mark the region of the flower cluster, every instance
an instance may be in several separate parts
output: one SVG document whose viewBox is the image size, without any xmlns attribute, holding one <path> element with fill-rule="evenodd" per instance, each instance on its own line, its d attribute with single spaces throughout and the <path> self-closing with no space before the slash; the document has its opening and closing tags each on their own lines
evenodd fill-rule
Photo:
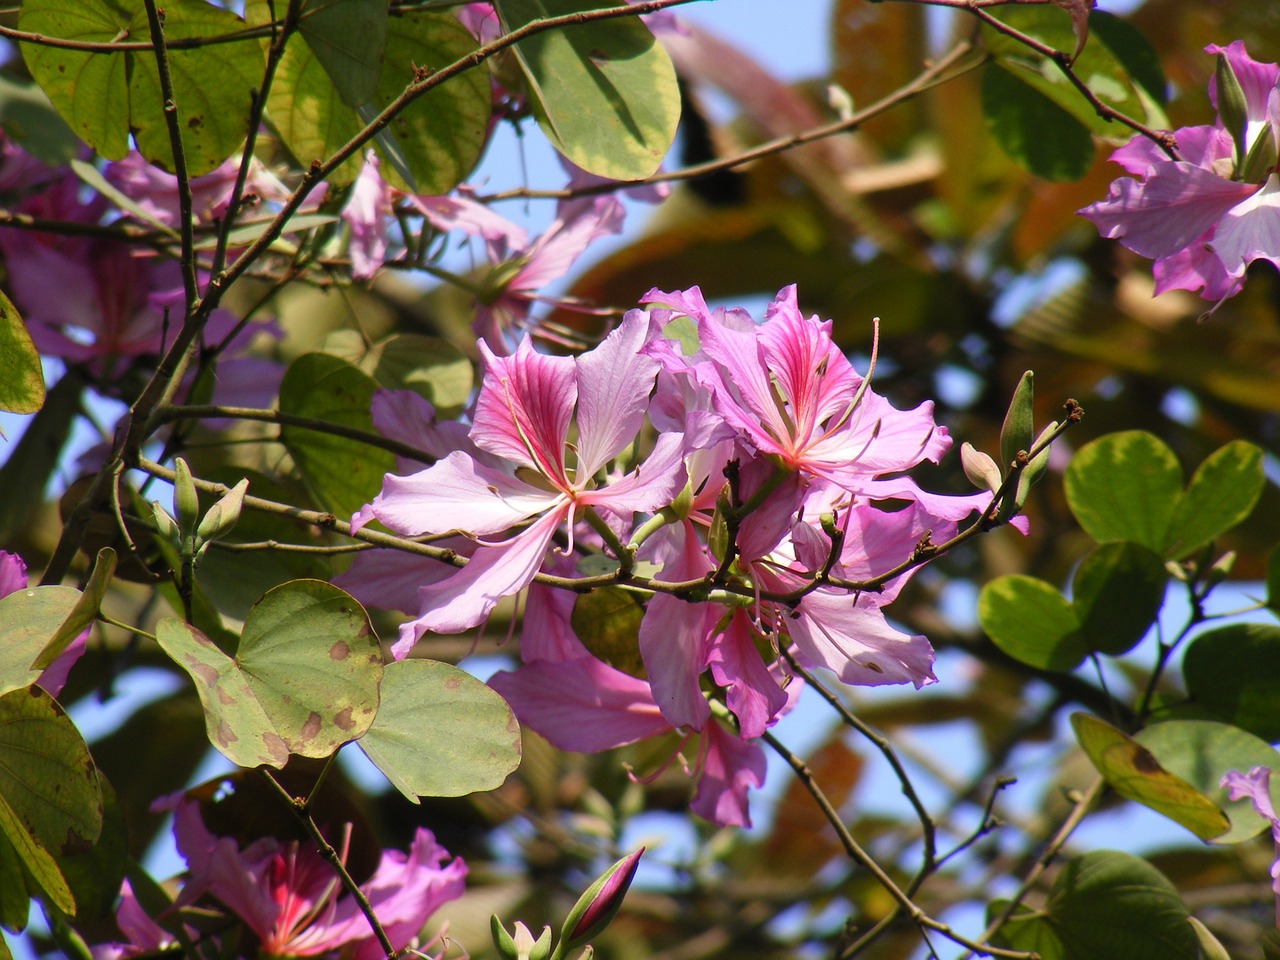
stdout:
<svg viewBox="0 0 1280 960">
<path fill-rule="evenodd" d="M 205 824 L 199 803 L 182 794 L 158 800 L 153 809 L 173 811 L 176 845 L 188 864 L 188 875 L 168 917 L 152 918 L 143 910 L 126 880 L 117 914 L 117 925 L 126 940 L 94 947 L 94 960 L 115 960 L 177 947 L 172 925 L 183 909 L 197 904 L 227 913 L 227 920 L 241 924 L 256 941 L 261 956 L 340 956 L 354 960 L 370 960 L 385 955 L 360 905 L 343 888 L 338 877 L 311 844 L 263 837 L 243 846 L 234 838 L 215 835 Z M 418 935 L 438 907 L 462 895 L 467 867 L 460 858 L 451 859 L 427 829 L 419 828 L 408 851 L 385 850 L 372 875 L 359 886 L 392 946 L 399 951 L 418 944 Z M 200 930 L 188 929 L 188 939 L 200 939 Z"/>
<path fill-rule="evenodd" d="M 1240 291 L 1247 265 L 1262 258 L 1280 266 L 1280 179 L 1277 175 L 1277 132 L 1280 121 L 1280 67 L 1250 59 L 1241 40 L 1224 47 L 1210 44 L 1206 51 L 1217 56 L 1219 67 L 1208 91 L 1219 114 L 1215 124 L 1181 128 L 1175 132 L 1176 156 L 1171 157 L 1149 139 L 1137 137 L 1113 153 L 1111 159 L 1133 175 L 1113 181 L 1107 198 L 1078 211 L 1095 223 L 1103 237 L 1115 239 L 1142 256 L 1153 258 L 1157 294 L 1172 289 L 1198 290 L 1205 299 L 1220 301 Z"/>
<path fill-rule="evenodd" d="M 521 638 L 522 667 L 492 680 L 525 723 L 565 750 L 597 751 L 673 730 L 700 735 L 696 811 L 719 823 L 747 823 L 746 790 L 763 779 L 764 758 L 753 741 L 790 706 L 798 690 L 787 661 L 830 670 L 852 684 L 931 684 L 933 653 L 927 641 L 891 626 L 881 610 L 901 589 L 922 546 L 952 537 L 961 518 L 990 504 L 990 495 L 946 496 L 925 492 L 905 472 L 926 460 L 936 462 L 952 443 L 927 403 L 903 412 L 878 395 L 832 342 L 830 323 L 801 315 L 792 286 L 774 300 L 761 324 L 740 310 L 709 309 L 698 290 L 650 293 L 598 347 L 575 358 L 540 355 L 526 337 L 509 357 L 480 344 L 485 370 L 466 447 L 413 475 L 387 475 L 381 494 L 354 517 L 356 527 L 375 520 L 403 536 L 463 534 L 465 566 L 418 580 L 415 598 L 387 586 L 388 569 L 358 562 L 339 582 L 356 595 L 417 612 L 402 628 L 393 655 L 403 658 L 427 632 L 457 633 L 482 623 L 501 599 L 529 588 Z M 572 630 L 573 594 L 533 582 L 540 571 L 570 576 L 602 558 L 645 607 L 637 639 L 643 671 L 626 673 L 589 652 Z M 646 456 L 639 455 L 648 422 L 658 433 Z M 728 709 L 714 718 L 708 690 Z"/>
</svg>

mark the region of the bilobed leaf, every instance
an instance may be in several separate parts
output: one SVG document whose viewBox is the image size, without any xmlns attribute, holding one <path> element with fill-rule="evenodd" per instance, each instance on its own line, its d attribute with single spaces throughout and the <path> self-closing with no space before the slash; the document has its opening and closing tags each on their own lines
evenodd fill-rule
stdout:
<svg viewBox="0 0 1280 960">
<path fill-rule="evenodd" d="M 129 148 L 129 91 L 126 60 L 129 54 L 104 54 L 22 43 L 19 47 L 30 72 L 74 133 L 107 159 L 121 159 Z M 27 0 L 20 9 L 18 27 L 23 31 L 75 41 L 103 43 L 112 41 L 129 23 L 107 0 Z"/>
<path fill-rule="evenodd" d="M 418 796 L 451 797 L 497 788 L 520 763 L 521 743 L 519 727 L 509 706 L 494 690 L 453 665 L 420 659 L 408 659 L 387 665 L 382 682 L 381 703 L 373 725 L 359 741 L 360 748 L 400 792 L 416 804 Z"/>
<path fill-rule="evenodd" d="M 1167 538 L 1170 559 L 1184 559 L 1244 520 L 1257 504 L 1265 483 L 1262 449 L 1242 439 L 1225 445 L 1206 458 L 1196 470 L 1172 517 Z"/>
<path fill-rule="evenodd" d="M 1078 666 L 1090 650 L 1080 632 L 1080 623 L 1071 605 L 1056 588 L 1044 581 L 1024 575 L 1005 575 L 984 585 L 978 600 L 978 618 L 983 629 L 1001 650 L 1018 661 L 1038 669 L 1057 671 L 1068 671 Z"/>
<path fill-rule="evenodd" d="M 1157 53 L 1141 30 L 1122 18 L 1102 11 L 1095 11 L 1090 18 L 1090 28 L 1094 37 L 1105 45 L 1125 69 L 1132 80 L 1157 105 L 1163 105 L 1167 99 L 1167 82 Z"/>
<path fill-rule="evenodd" d="M 1176 457 L 1161 439 L 1144 431 L 1125 431 L 1106 435 L 1086 445 L 1073 456 L 1064 477 L 1064 489 L 1068 504 L 1079 523 L 1089 535 L 1099 542 L 1130 541 L 1140 544 L 1161 555 L 1164 551 L 1170 524 L 1181 497 L 1182 473 Z"/>
<path fill-rule="evenodd" d="M 358 107 L 372 98 L 381 70 L 387 35 L 388 7 L 385 0 L 310 0 L 304 6 L 299 22 L 299 29 L 308 46 L 324 68 L 343 102 L 350 107 Z"/>
<path fill-rule="evenodd" d="M 584 171 L 616 180 L 637 180 L 654 174 L 673 141 L 680 113 L 679 95 L 673 66 L 665 51 L 642 22 L 630 17 L 590 22 L 538 33 L 515 44 L 515 53 L 526 79 L 530 103 L 541 128 L 556 149 Z M 514 30 L 535 20 L 601 8 L 595 0 L 499 0 L 495 5 L 507 30 Z"/>
<path fill-rule="evenodd" d="M 1024 72 L 1012 73 L 999 64 L 993 64 L 984 71 L 981 85 L 983 115 L 990 133 L 1005 153 L 1030 172 L 1047 180 L 1068 181 L 1081 178 L 1093 163 L 1094 149 L 1091 132 L 1068 112 L 1025 80 Z"/>
<path fill-rule="evenodd" d="M 283 766 L 290 754 L 319 758 L 331 756 L 342 744 L 365 734 L 377 710 L 382 666 L 380 648 L 362 607 L 345 592 L 322 581 L 292 581 L 270 591 L 250 610 L 234 658 L 226 655 L 200 632 L 174 617 L 160 621 L 156 637 L 166 652 L 191 675 L 205 710 L 207 731 L 214 746 L 239 766 Z"/>
<path fill-rule="evenodd" d="M 77 373 L 69 371 L 48 390 L 44 405 L 27 424 L 27 428 L 17 442 L 6 445 L 7 459 L 0 466 L 0 489 L 5 492 L 0 498 L 0 543 L 12 543 L 15 534 L 31 521 L 43 499 L 48 480 L 60 462 L 60 453 L 70 432 L 72 423 L 79 417 L 81 393 L 84 385 Z"/>
<path fill-rule="evenodd" d="M 56 111 L 48 97 L 39 86 L 29 83 L 17 83 L 8 78 L 0 78 L 0 125 L 8 136 L 27 152 L 51 166 L 66 164 L 83 151 L 83 145 Z"/>
<path fill-rule="evenodd" d="M 128 854 L 125 819 L 113 789 L 107 780 L 99 772 L 98 779 L 103 801 L 103 825 L 98 841 L 87 851 L 54 858 L 76 902 L 76 918 L 78 922 L 94 922 L 110 917 L 118 895 Z"/>
<path fill-rule="evenodd" d="M 172 171 L 173 161 L 155 55 L 148 51 L 105 54 L 29 44 L 21 48 L 32 74 L 75 133 L 107 159 L 120 159 L 127 151 L 131 132 L 141 153 L 152 163 Z M 244 117 L 263 77 L 263 51 L 256 38 L 167 51 L 185 158 L 192 176 L 209 172 L 230 156 L 245 139 Z M 21 29 L 67 39 L 108 42 L 123 34 L 132 38 L 150 38 L 145 8 L 141 0 L 112 3 L 102 0 L 37 0 L 23 5 L 19 21 Z M 228 10 L 201 0 L 169 0 L 164 4 L 166 40 L 219 36 L 242 30 L 245 23 Z"/>
<path fill-rule="evenodd" d="M 394 334 L 375 343 L 357 357 L 348 357 L 385 389 L 411 389 L 432 403 L 438 417 L 448 417 L 459 412 L 468 401 L 474 382 L 474 369 L 472 363 L 457 347 L 445 340 L 416 334 Z"/>
<path fill-rule="evenodd" d="M 1186 650 L 1182 666 L 1184 680 L 1193 702 L 1218 719 L 1234 724 L 1269 742 L 1280 741 L 1280 698 L 1275 694 L 1280 688 L 1280 626 L 1259 624 L 1231 624 L 1199 635 Z"/>
<path fill-rule="evenodd" d="M 17 310 L 4 294 L 0 292 L 0 411 L 22 414 L 33 414 L 42 407 L 45 397 L 44 379 L 39 357 Z"/>
<path fill-rule="evenodd" d="M 1150 725 L 1138 732 L 1134 738 L 1150 751 L 1165 769 L 1188 782 L 1220 807 L 1231 821 L 1231 830 L 1212 839 L 1215 844 L 1233 844 L 1252 838 L 1270 827 L 1270 823 L 1256 813 L 1251 800 L 1247 797 L 1232 801 L 1220 782 L 1223 775 L 1230 770 L 1246 771 L 1258 766 L 1280 771 L 1280 754 L 1271 745 L 1234 725 L 1206 720 L 1172 720 Z M 1274 780 L 1274 789 L 1280 794 L 1280 776 Z M 1275 803 L 1280 809 L 1280 798 Z"/>
<path fill-rule="evenodd" d="M 1140 641 L 1153 624 L 1163 603 L 1168 574 L 1159 556 L 1137 543 L 1113 542 L 1099 545 L 1083 559 L 1073 579 L 1073 607 L 1079 620 L 1082 639 L 1090 650 L 1113 656 L 1124 654 Z"/>
<path fill-rule="evenodd" d="M 1077 960 L 1199 960 L 1197 937 L 1187 921 L 1190 914 L 1175 888 L 1162 873 L 1146 861 L 1126 853 L 1104 850 L 1091 852 L 1068 861 L 1055 879 L 1046 909 L 1068 957 Z"/>
<path fill-rule="evenodd" d="M 380 491 L 383 476 L 394 468 L 395 460 L 391 453 L 358 441 L 330 435 L 317 430 L 286 426 L 281 428 L 281 439 L 294 459 L 306 485 L 318 502 L 345 519 L 372 499 Z M 377 385 L 372 378 L 339 358 L 324 354 L 304 354 L 288 368 L 281 385 L 279 405 L 281 412 L 360 428 L 373 434 L 370 404 Z"/>
<path fill-rule="evenodd" d="M 1104 721 L 1085 713 L 1073 713 L 1071 720 L 1078 742 L 1100 774 L 1119 795 L 1153 809 L 1191 831 L 1203 841 L 1226 834 L 1231 829 L 1231 823 L 1221 808 L 1188 782 L 1164 769 L 1152 753 L 1138 742 Z"/>
<path fill-rule="evenodd" d="M 54 700 L 37 686 L 0 696 L 0 826 L 35 878 L 64 913 L 75 914 L 74 902 L 64 907 L 66 883 L 53 858 L 85 853 L 99 840 L 103 822 L 103 801 L 96 767 L 78 730 Z"/>
<path fill-rule="evenodd" d="M 32 665 L 75 608 L 81 596 L 80 592 L 68 586 L 50 585 L 16 591 L 0 599 L 0 695 L 34 684 L 42 672 Z"/>
<path fill-rule="evenodd" d="M 384 159 L 379 173 L 393 185 L 423 195 L 445 194 L 472 171 L 484 145 L 492 101 L 488 75 L 482 70 L 468 70 L 413 100 L 379 136 L 384 142 L 390 137 L 397 155 L 405 159 L 414 182 L 408 185 L 387 160 L 385 147 L 374 144 Z M 346 104 L 316 53 L 307 44 L 290 44 L 286 49 L 268 100 L 269 116 L 290 151 L 303 167 L 330 156 L 366 125 L 355 108 Z M 436 70 L 459 60 L 476 49 L 476 42 L 450 13 L 418 13 L 389 19 L 381 72 L 368 105 L 379 112 L 397 98 L 414 79 L 413 67 Z M 363 158 L 357 153 L 328 177 L 335 186 L 349 184 L 359 173 Z"/>
<path fill-rule="evenodd" d="M 0 828 L 0 926 L 14 933 L 19 933 L 25 928 L 30 912 L 30 901 L 21 859 L 16 849 L 8 840 L 4 831 Z"/>
</svg>

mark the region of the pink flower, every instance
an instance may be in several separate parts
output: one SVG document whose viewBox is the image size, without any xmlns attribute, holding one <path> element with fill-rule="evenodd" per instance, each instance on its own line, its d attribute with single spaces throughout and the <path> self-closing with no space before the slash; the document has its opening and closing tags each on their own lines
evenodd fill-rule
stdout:
<svg viewBox="0 0 1280 960">
<path fill-rule="evenodd" d="M 338 952 L 352 960 L 374 960 L 383 954 L 368 921 L 352 897 L 345 892 L 336 874 L 310 845 L 264 836 L 241 849 L 233 838 L 213 835 L 202 821 L 199 805 L 180 794 L 157 803 L 156 808 L 173 809 L 178 849 L 186 859 L 191 873 L 177 903 L 185 906 L 208 894 L 234 913 L 260 940 L 260 950 L 264 955 L 311 956 Z M 433 912 L 444 903 L 462 895 L 467 868 L 461 858 L 452 860 L 427 829 L 418 828 L 408 852 L 385 850 L 373 875 L 360 886 L 393 946 L 399 951 L 411 945 Z"/>
<path fill-rule="evenodd" d="M 1205 51 L 1220 55 L 1238 80 L 1244 96 L 1243 129 L 1228 129 L 1216 81 L 1210 83 L 1210 95 L 1220 112 L 1215 125 L 1181 128 L 1174 134 L 1180 159 L 1172 159 L 1151 141 L 1137 138 L 1114 152 L 1111 159 L 1133 175 L 1113 181 L 1107 198 L 1078 211 L 1096 225 L 1103 237 L 1118 239 L 1126 247 L 1155 261 L 1156 294 L 1171 289 L 1199 290 L 1204 298 L 1219 301 L 1239 292 L 1247 264 L 1262 258 L 1280 266 L 1280 180 L 1275 173 L 1277 125 L 1280 121 L 1280 67 L 1258 62 L 1249 57 L 1241 40 L 1224 47 L 1209 45 Z M 1255 147 L 1269 155 L 1257 170 L 1246 170 L 1245 160 Z"/>
<path fill-rule="evenodd" d="M 459 531 L 475 537 L 492 537 L 533 521 L 505 540 L 482 542 L 465 567 L 445 580 L 419 588 L 420 616 L 403 626 L 392 653 L 402 658 L 426 631 L 459 632 L 481 623 L 499 600 L 524 588 L 541 568 L 557 531 L 567 531 L 565 554 L 572 551 L 574 525 L 587 509 L 605 511 L 629 523 L 634 513 L 652 511 L 670 502 L 685 483 L 679 435 L 663 435 L 648 459 L 629 474 L 600 485 L 596 476 L 634 440 L 642 424 L 658 365 L 639 353 L 647 327 L 645 316 L 635 311 L 596 349 L 576 358 L 538 355 L 526 337 L 513 357 L 498 357 L 481 342 L 486 369 L 470 437 L 479 449 L 499 459 L 501 466 L 490 466 L 461 451 L 410 477 L 386 476 L 381 494 L 352 519 L 356 527 L 376 518 L 396 532 L 411 536 Z M 576 422 L 576 442 L 570 443 L 570 427 Z"/>
<path fill-rule="evenodd" d="M 1270 789 L 1271 771 L 1265 767 L 1254 767 L 1246 775 L 1234 770 L 1224 774 L 1220 786 L 1228 790 L 1232 802 L 1248 796 L 1259 815 L 1270 822 L 1271 830 L 1278 857 L 1271 868 L 1272 887 L 1277 899 L 1276 911 L 1277 927 L 1280 927 L 1280 820 L 1277 816 L 1271 800 Z"/>
<path fill-rule="evenodd" d="M 175 176 L 151 164 L 135 150 L 131 150 L 123 159 L 107 164 L 103 172 L 106 179 L 134 201 L 158 222 L 177 227 L 179 216 L 178 182 Z M 191 185 L 194 216 L 198 222 L 207 223 L 224 216 L 241 164 L 241 156 L 233 156 L 208 174 L 192 178 Z M 244 194 L 262 200 L 283 201 L 290 193 L 256 158 L 251 161 Z M 318 199 L 313 193 L 308 205 L 314 205 Z"/>
<path fill-rule="evenodd" d="M 648 683 L 615 669 L 588 655 L 560 662 L 542 661 L 524 664 L 515 671 L 496 673 L 489 682 L 511 705 L 521 724 L 532 728 L 559 749 L 593 753 L 671 732 L 674 728 L 662 715 Z M 750 788 L 762 785 L 765 774 L 765 758 L 760 745 L 734 735 L 716 722 L 709 722 L 702 732 L 692 773 L 698 783 L 690 809 L 719 826 L 750 826 L 747 795 Z"/>
</svg>

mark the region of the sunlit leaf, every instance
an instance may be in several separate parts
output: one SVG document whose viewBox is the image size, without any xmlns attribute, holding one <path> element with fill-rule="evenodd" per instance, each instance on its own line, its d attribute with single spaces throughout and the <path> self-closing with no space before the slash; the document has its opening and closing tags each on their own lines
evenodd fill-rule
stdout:
<svg viewBox="0 0 1280 960">
<path fill-rule="evenodd" d="M 343 102 L 351 107 L 358 107 L 372 98 L 380 75 L 387 37 L 388 7 L 384 0 L 309 0 L 304 6 L 299 22 L 299 29 L 308 46 L 324 68 Z"/>
<path fill-rule="evenodd" d="M 463 408 L 469 399 L 474 382 L 473 363 L 454 345 L 442 339 L 409 333 L 392 335 L 366 347 L 363 340 L 350 343 L 351 350 L 333 351 L 358 367 L 386 389 L 411 389 L 432 403 L 439 417 L 453 416 Z"/>
<path fill-rule="evenodd" d="M 1183 677 L 1193 702 L 1217 718 L 1236 725 L 1269 742 L 1280 741 L 1280 698 L 1275 694 L 1280 687 L 1280 626 L 1256 623 L 1224 626 L 1199 635 L 1186 650 L 1183 662 Z"/>
<path fill-rule="evenodd" d="M 1205 459 L 1196 470 L 1172 517 L 1168 534 L 1169 556 L 1174 559 L 1186 558 L 1223 533 L 1241 523 L 1255 507 L 1265 484 L 1262 450 L 1253 444 L 1238 439 L 1222 447 Z"/>
<path fill-rule="evenodd" d="M 36 682 L 41 672 L 33 664 L 76 607 L 81 597 L 80 592 L 68 586 L 50 585 L 16 591 L 0 599 L 0 695 L 26 687 Z"/>
<path fill-rule="evenodd" d="M 0 826 L 35 879 L 64 913 L 75 914 L 75 905 L 55 858 L 85 853 L 99 840 L 103 823 L 103 800 L 96 767 L 78 730 L 54 700 L 37 686 L 0 696 Z"/>
<path fill-rule="evenodd" d="M 496 788 L 520 764 L 521 744 L 520 730 L 509 705 L 491 688 L 453 665 L 422 659 L 408 659 L 387 665 L 382 682 L 381 703 L 374 724 L 359 741 L 360 748 L 402 794 L 416 803 L 418 797 L 453 797 Z"/>
<path fill-rule="evenodd" d="M 674 69 L 666 53 L 644 24 L 635 18 L 614 18 L 545 31 L 521 40 L 514 49 L 528 85 L 529 101 L 540 126 L 557 150 L 586 171 L 612 179 L 635 180 L 654 174 L 673 141 L 680 113 L 679 98 Z M 535 20 L 601 8 L 594 0 L 499 0 L 495 5 L 506 28 L 511 31 Z"/>
<path fill-rule="evenodd" d="M 406 160 L 414 182 L 408 185 L 395 171 L 393 163 L 384 161 L 379 172 L 392 184 L 423 195 L 445 194 L 471 172 L 484 145 L 491 105 L 488 75 L 484 70 L 468 70 L 415 99 L 382 133 L 383 143 L 372 144 L 385 159 L 387 142 Z M 357 110 L 346 104 L 316 53 L 304 43 L 290 43 L 286 49 L 268 100 L 269 116 L 289 150 L 302 166 L 327 158 L 366 126 Z M 413 67 L 435 71 L 466 56 L 477 48 L 475 40 L 450 13 L 418 13 L 390 18 L 377 86 L 367 103 L 379 111 L 398 98 L 415 78 Z M 358 153 L 330 175 L 330 183 L 341 186 L 351 182 L 359 173 L 363 157 Z M 251 23 L 265 14 L 265 3 L 248 6 Z"/>
<path fill-rule="evenodd" d="M 1008 920 L 991 939 L 992 945 L 1038 954 L 1042 960 L 1067 960 L 1065 949 L 1055 930 L 1051 919 L 1042 911 L 1034 910 L 1022 903 Z M 1007 900 L 994 900 L 987 906 L 987 918 L 989 923 L 1007 907 Z"/>
<path fill-rule="evenodd" d="M 1108 434 L 1084 446 L 1072 458 L 1064 479 L 1064 488 L 1069 506 L 1081 526 L 1098 542 L 1133 541 L 1163 555 L 1170 524 L 1181 496 L 1182 474 L 1176 457 L 1164 442 L 1152 434 L 1141 431 L 1125 431 Z"/>
<path fill-rule="evenodd" d="M 1231 823 L 1218 805 L 1188 782 L 1164 769 L 1148 749 L 1110 724 L 1088 714 L 1074 713 L 1070 718 L 1078 741 L 1090 760 L 1109 785 L 1121 796 L 1151 808 L 1191 831 L 1202 840 L 1218 837 L 1230 831 Z"/>
<path fill-rule="evenodd" d="M 21 48 L 32 74 L 75 133 L 108 159 L 120 159 L 127 150 L 131 133 L 140 151 L 149 161 L 172 171 L 173 159 L 155 55 L 149 52 L 98 53 L 24 43 Z M 263 51 L 256 39 L 168 50 L 168 59 L 184 155 L 191 175 L 209 172 L 230 156 L 243 141 L 247 132 L 244 118 L 262 80 Z M 120 37 L 150 38 L 145 8 L 141 0 L 112 3 L 102 0 L 36 0 L 22 5 L 20 29 L 62 38 L 105 43 Z M 244 22 L 228 10 L 200 0 L 168 0 L 164 5 L 164 31 L 167 40 L 229 35 L 244 28 Z"/>
<path fill-rule="evenodd" d="M 1005 575 L 989 582 L 982 589 L 978 603 L 978 617 L 982 628 L 1001 650 L 1018 661 L 1039 669 L 1057 671 L 1068 671 L 1078 666 L 1089 652 L 1089 647 L 1080 632 L 1080 622 L 1070 603 L 1051 585 L 1039 579 L 1023 575 Z"/>
<path fill-rule="evenodd" d="M 366 733 L 378 707 L 378 688 L 382 673 L 381 651 L 363 609 L 352 597 L 325 582 L 304 580 L 287 583 L 268 592 L 249 613 L 233 659 L 222 652 L 203 634 L 176 618 L 164 618 L 156 629 L 161 647 L 192 677 L 204 706 L 209 739 L 226 757 L 241 766 L 283 766 L 290 754 L 312 757 L 329 757 L 342 745 Z"/>
<path fill-rule="evenodd" d="M 1234 725 L 1204 720 L 1171 720 L 1144 727 L 1134 738 L 1150 751 L 1165 769 L 1188 782 L 1220 807 L 1232 822 L 1231 831 L 1212 838 L 1215 844 L 1232 844 L 1246 840 L 1269 828 L 1270 823 L 1256 813 L 1251 800 L 1247 796 L 1233 802 L 1219 781 L 1228 770 L 1247 771 L 1257 766 L 1280 770 L 1280 753 L 1264 741 Z M 1275 779 L 1275 790 L 1280 794 L 1280 776 Z"/>
<path fill-rule="evenodd" d="M 45 397 L 45 385 L 39 357 L 17 310 L 4 294 L 0 292 L 0 411 L 22 414 L 33 414 L 42 407 Z"/>
</svg>

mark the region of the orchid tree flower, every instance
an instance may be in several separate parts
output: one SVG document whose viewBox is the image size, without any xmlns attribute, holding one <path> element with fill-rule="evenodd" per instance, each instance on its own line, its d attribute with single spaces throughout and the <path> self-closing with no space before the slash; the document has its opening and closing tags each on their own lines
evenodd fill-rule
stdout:
<svg viewBox="0 0 1280 960">
<path fill-rule="evenodd" d="M 189 876 L 176 903 L 186 906 L 208 895 L 232 912 L 259 938 L 262 955 L 309 956 L 340 954 L 353 960 L 372 960 L 385 956 L 366 918 L 353 897 L 344 890 L 335 872 L 309 844 L 263 836 L 241 849 L 234 838 L 216 836 L 205 827 L 198 803 L 179 794 L 156 803 L 155 809 L 173 809 L 176 845 L 188 864 Z M 467 868 L 460 858 L 451 859 L 429 830 L 418 828 L 408 852 L 385 850 L 372 876 L 359 886 L 393 947 L 400 951 L 413 944 L 430 917 L 441 905 L 462 895 Z"/>
<path fill-rule="evenodd" d="M 380 495 L 352 518 L 355 527 L 376 519 L 395 532 L 411 536 L 460 532 L 479 539 L 517 531 L 501 540 L 483 540 L 464 568 L 446 579 L 419 589 L 419 617 L 403 625 L 392 654 L 403 658 L 425 632 L 457 633 L 481 623 L 500 599 L 524 589 L 543 566 L 557 533 L 566 535 L 562 553 L 572 553 L 575 523 L 606 512 L 629 524 L 634 514 L 652 512 L 668 504 L 685 484 L 680 435 L 663 434 L 648 459 L 622 478 L 607 474 L 608 463 L 633 443 L 642 425 L 658 364 L 639 352 L 647 331 L 647 318 L 636 310 L 596 348 L 574 359 L 536 354 L 527 336 L 513 356 L 499 357 L 481 341 L 485 370 L 470 438 L 479 449 L 499 459 L 501 467 L 486 465 L 462 450 L 409 477 L 387 475 Z"/>
<path fill-rule="evenodd" d="M 1277 927 L 1280 927 L 1280 818 L 1278 818 L 1271 799 L 1270 786 L 1271 770 L 1265 767 L 1254 767 L 1246 774 L 1233 770 L 1224 774 L 1220 786 L 1228 790 L 1231 801 L 1249 797 L 1257 814 L 1269 822 L 1277 857 L 1271 868 L 1272 888 L 1276 896 L 1276 909 Z"/>
<path fill-rule="evenodd" d="M 1209 92 L 1219 115 L 1215 125 L 1184 127 L 1174 132 L 1179 159 L 1172 159 L 1151 141 L 1138 137 L 1114 152 L 1111 158 L 1133 176 L 1113 181 L 1107 197 L 1078 211 L 1097 226 L 1101 236 L 1118 240 L 1126 247 L 1153 260 L 1157 294 L 1174 288 L 1200 292 L 1202 297 L 1220 302 L 1240 291 L 1247 264 L 1262 258 L 1280 266 L 1280 178 L 1276 174 L 1277 132 L 1280 128 L 1280 66 L 1254 61 L 1240 40 L 1225 47 L 1210 44 L 1205 51 L 1217 55 L 1227 89 L 1214 77 Z"/>
</svg>

